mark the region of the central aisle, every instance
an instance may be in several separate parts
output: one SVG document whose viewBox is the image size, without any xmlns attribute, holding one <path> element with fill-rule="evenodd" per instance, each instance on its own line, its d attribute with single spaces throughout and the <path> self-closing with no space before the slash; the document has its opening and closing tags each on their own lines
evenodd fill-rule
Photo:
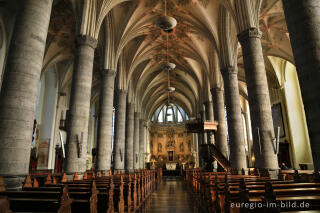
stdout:
<svg viewBox="0 0 320 213">
<path fill-rule="evenodd" d="M 186 188 L 186 185 L 181 177 L 163 177 L 162 181 L 159 187 L 156 191 L 152 193 L 150 203 L 147 208 L 145 212 L 148 213 L 192 213 L 194 208 L 195 204 Z"/>
</svg>

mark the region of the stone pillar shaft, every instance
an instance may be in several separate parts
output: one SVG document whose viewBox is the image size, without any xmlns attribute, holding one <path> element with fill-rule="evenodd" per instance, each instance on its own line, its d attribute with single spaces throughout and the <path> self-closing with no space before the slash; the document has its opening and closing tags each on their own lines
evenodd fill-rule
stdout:
<svg viewBox="0 0 320 213">
<path fill-rule="evenodd" d="M 193 157 L 195 157 L 196 165 L 195 163 L 196 168 L 199 168 L 199 152 L 198 141 L 198 137 L 197 133 L 192 133 L 193 141 L 193 148 L 196 153 L 196 156 Z"/>
<path fill-rule="evenodd" d="M 246 78 L 251 116 L 251 122 L 254 145 L 255 161 L 255 167 L 260 168 L 278 169 L 278 164 L 277 155 L 275 154 L 274 137 L 275 139 L 274 132 L 269 93 L 265 67 L 261 43 L 261 34 L 257 28 L 251 28 L 239 34 L 238 37 L 242 47 L 244 66 L 246 74 Z"/>
<path fill-rule="evenodd" d="M 89 117 L 91 94 L 92 75 L 93 71 L 94 52 L 97 44 L 97 40 L 89 36 L 83 35 L 77 36 L 77 44 L 75 56 L 74 68 L 72 78 L 72 82 L 70 102 L 68 123 L 67 125 L 68 131 L 66 145 L 66 154 L 65 169 L 66 173 L 71 174 L 75 172 L 79 172 L 81 173 L 86 171 L 86 164 L 88 129 Z"/>
<path fill-rule="evenodd" d="M 114 165 L 115 170 L 124 170 L 125 168 L 125 143 L 126 113 L 126 100 L 127 92 L 123 90 L 118 90 L 116 94 L 117 94 L 116 101 L 115 124 L 115 128 L 114 155 Z"/>
<path fill-rule="evenodd" d="M 224 98 L 224 93 L 222 89 L 218 88 L 213 88 L 215 89 L 211 89 L 211 91 L 213 98 L 214 116 L 218 122 L 218 129 L 217 129 L 215 145 L 226 158 L 228 155 L 228 144 L 227 140 L 226 121 L 225 109 Z"/>
<path fill-rule="evenodd" d="M 200 143 L 203 144 L 207 144 L 207 134 L 202 132 L 203 133 L 199 133 L 201 134 L 201 139 Z M 199 112 L 200 114 L 200 119 L 203 121 L 207 120 L 206 119 L 205 111 L 201 111 Z"/>
<path fill-rule="evenodd" d="M 50 17 L 52 6 L 52 0 L 27 0 L 21 2 L 22 6 L 17 16 L 14 29 L 11 44 L 8 53 L 7 60 L 2 87 L 0 95 L 0 131 L 1 135 L 0 148 L 0 176 L 23 176 L 29 173 L 29 163 L 35 113 L 39 82 L 40 78 Z M 17 183 L 11 183 L 16 184 L 21 185 L 21 181 L 17 180 Z M 7 188 L 12 187 L 7 184 Z"/>
<path fill-rule="evenodd" d="M 206 120 L 214 121 L 213 105 L 212 101 L 207 101 L 206 103 L 205 101 L 205 106 Z"/>
<path fill-rule="evenodd" d="M 205 101 L 205 106 L 206 120 L 213 121 L 214 121 L 214 118 L 213 105 L 212 101 L 207 101 L 206 103 Z M 208 132 L 207 135 L 207 140 L 209 144 L 214 144 L 215 142 L 213 132 Z"/>
<path fill-rule="evenodd" d="M 140 119 L 140 114 L 139 112 L 135 112 L 134 115 L 134 139 L 133 144 L 134 142 L 133 150 L 134 156 L 134 169 L 139 169 L 139 158 L 140 160 L 139 153 L 140 155 L 139 148 L 139 133 L 140 127 L 139 129 Z"/>
<path fill-rule="evenodd" d="M 222 69 L 221 72 L 224 78 L 224 83 L 226 104 L 227 110 L 228 128 L 230 144 L 230 159 L 231 167 L 239 169 L 247 168 L 244 135 L 242 117 L 241 113 L 240 98 L 239 92 L 237 71 L 235 67 L 227 67 L 229 68 Z"/>
<path fill-rule="evenodd" d="M 125 144 L 125 169 L 131 171 L 129 170 L 133 170 L 134 166 L 133 167 L 134 161 L 133 151 L 134 133 L 134 110 L 135 106 L 134 103 L 129 103 L 128 101 L 127 105 L 126 124 Z"/>
<path fill-rule="evenodd" d="M 319 51 L 320 39 L 320 2 L 317 0 L 305 0 L 301 1 L 295 0 L 282 0 L 287 24 L 288 30 L 290 34 L 290 40 L 296 65 L 301 91 L 306 117 L 312 152 L 315 171 L 320 171 L 320 131 L 319 127 L 320 123 L 320 83 L 319 85 L 320 77 L 320 55 Z"/>
<path fill-rule="evenodd" d="M 115 75 L 115 71 L 111 70 L 102 70 L 101 81 L 100 101 L 99 118 L 98 137 L 97 152 L 97 171 L 106 170 L 110 170 L 111 166 L 112 144 L 112 127 L 113 105 Z"/>
<path fill-rule="evenodd" d="M 139 164 L 139 168 L 142 169 L 144 168 L 144 153 L 146 136 L 146 130 L 145 132 L 146 126 L 145 121 L 142 119 L 140 119 L 140 124 L 139 128 L 140 126 L 139 139 L 140 139 L 139 142 L 139 149 L 140 155 Z"/>
</svg>

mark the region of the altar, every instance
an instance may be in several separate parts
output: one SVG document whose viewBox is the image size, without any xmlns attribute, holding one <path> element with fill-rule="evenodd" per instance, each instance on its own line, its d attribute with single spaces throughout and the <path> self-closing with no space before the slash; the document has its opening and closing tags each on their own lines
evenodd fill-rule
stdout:
<svg viewBox="0 0 320 213">
<path fill-rule="evenodd" d="M 170 171 L 175 170 L 176 170 L 176 165 L 178 164 L 174 163 L 166 163 L 166 170 Z"/>
</svg>

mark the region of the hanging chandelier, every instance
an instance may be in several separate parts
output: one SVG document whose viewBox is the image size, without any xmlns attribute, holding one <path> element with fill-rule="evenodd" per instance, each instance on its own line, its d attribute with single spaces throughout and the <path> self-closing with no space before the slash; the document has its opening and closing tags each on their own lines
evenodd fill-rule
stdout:
<svg viewBox="0 0 320 213">
<path fill-rule="evenodd" d="M 170 32 L 176 27 L 177 23 L 176 19 L 170 16 L 167 16 L 167 7 L 166 0 L 165 1 L 165 12 L 164 16 L 161 16 L 156 22 L 156 24 L 159 28 L 168 33 L 169 32 Z"/>
<path fill-rule="evenodd" d="M 168 34 L 166 34 L 166 61 L 161 64 L 161 68 L 165 70 L 170 71 L 174 69 L 175 69 L 176 65 L 174 63 L 170 62 L 169 63 L 168 50 Z"/>
<path fill-rule="evenodd" d="M 170 102 L 170 93 L 174 92 L 175 91 L 175 87 L 172 87 L 170 84 L 170 70 L 172 69 L 166 69 L 167 71 L 168 80 L 168 84 L 166 90 L 168 97 L 167 102 L 167 106 L 169 107 L 171 106 L 172 108 L 173 104 L 171 103 Z M 169 63 L 167 64 L 172 64 L 173 66 L 174 68 L 175 66 L 175 64 L 167 62 Z M 168 55 L 167 56 L 168 58 Z"/>
<path fill-rule="evenodd" d="M 163 68 L 161 69 L 168 70 L 169 71 L 174 69 L 176 66 L 175 64 L 167 61 L 165 62 L 163 62 L 161 66 Z"/>
<path fill-rule="evenodd" d="M 176 19 L 172 17 L 168 16 L 161 16 L 156 22 L 156 24 L 159 28 L 168 33 L 169 32 L 170 32 L 176 27 L 177 23 Z"/>
<path fill-rule="evenodd" d="M 172 70 L 177 66 L 173 63 L 169 62 L 168 53 L 168 33 L 166 36 L 166 44 L 167 42 L 166 49 L 166 63 L 165 61 L 162 65 L 162 68 L 165 70 L 167 70 L 168 81 L 168 85 L 166 89 L 166 91 L 168 94 L 169 95 L 169 93 L 171 93 L 175 91 L 175 88 L 171 86 L 170 85 L 170 72 L 168 72 Z M 169 100 L 169 96 L 168 96 L 168 100 Z"/>
<path fill-rule="evenodd" d="M 167 71 L 168 80 L 168 84 L 166 90 L 165 88 L 165 93 L 166 91 L 168 97 L 167 100 L 167 106 L 169 107 L 171 106 L 172 108 L 173 104 L 171 103 L 170 102 L 170 93 L 174 92 L 175 90 L 175 88 L 171 86 L 170 85 L 170 75 L 169 71 L 173 70 L 176 66 L 174 63 L 170 62 L 169 63 L 168 50 L 168 33 L 170 32 L 176 27 L 177 23 L 176 19 L 167 15 L 167 4 L 166 0 L 165 0 L 164 5 L 165 10 L 164 12 L 164 16 L 159 17 L 157 21 L 156 20 L 156 25 L 165 32 L 166 32 L 166 61 L 161 64 L 161 67 L 162 69 Z"/>
</svg>

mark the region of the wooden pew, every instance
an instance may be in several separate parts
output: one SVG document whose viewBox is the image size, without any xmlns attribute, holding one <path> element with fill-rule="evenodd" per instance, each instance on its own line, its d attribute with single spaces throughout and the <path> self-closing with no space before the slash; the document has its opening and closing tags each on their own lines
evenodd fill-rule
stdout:
<svg viewBox="0 0 320 213">
<path fill-rule="evenodd" d="M 69 200 L 73 202 L 69 204 L 70 211 L 77 212 L 83 211 L 92 213 L 101 212 L 113 213 L 114 212 L 136 212 L 146 199 L 151 193 L 156 181 L 156 174 L 159 178 L 161 174 L 157 171 L 139 170 L 136 174 L 107 176 L 103 175 L 98 175 L 93 178 L 87 178 L 87 180 L 78 180 L 76 172 L 73 181 L 67 181 L 65 173 L 59 180 L 48 174 L 42 184 L 38 183 L 36 178 L 27 177 L 25 181 L 23 191 L 15 193 L 8 192 L 10 202 L 14 200 L 16 196 L 22 196 L 25 205 L 29 205 L 31 202 L 31 207 L 37 200 L 46 204 L 44 204 L 39 206 L 51 205 L 52 212 L 56 212 L 56 211 L 53 205 L 58 205 L 59 203 L 56 198 L 58 197 L 62 188 L 67 188 Z M 31 200 L 26 198 L 28 197 L 32 198 Z"/>
<path fill-rule="evenodd" d="M 14 212 L 58 212 L 71 213 L 71 206 L 72 200 L 69 198 L 68 187 L 63 187 L 62 192 L 55 192 L 33 191 L 4 191 L 0 192 L 0 197 L 5 197 L 9 198 L 11 210 Z"/>
<path fill-rule="evenodd" d="M 260 212 L 264 210 L 256 206 L 261 205 L 270 208 L 270 212 L 279 212 L 284 210 L 288 211 L 299 210 L 309 210 L 320 209 L 320 187 L 311 187 L 306 183 L 299 185 L 299 183 L 275 184 L 270 183 L 272 182 L 266 182 L 264 189 L 260 189 L 261 187 L 260 185 L 256 185 L 258 189 L 252 189 L 256 186 L 252 184 L 250 190 L 244 185 L 240 186 L 237 190 L 229 190 L 225 192 L 225 201 L 220 202 L 220 208 L 225 210 L 225 212 L 238 212 L 243 211 L 249 209 L 243 208 L 229 208 L 233 206 L 237 206 L 236 203 L 247 203 L 251 205 L 257 207 L 253 210 L 249 210 L 252 212 Z M 307 208 L 292 208 L 292 206 L 289 207 L 288 203 L 291 201 L 296 203 L 299 207 L 302 203 L 308 200 L 310 206 Z"/>
<path fill-rule="evenodd" d="M 267 177 L 262 177 L 250 175 L 248 176 L 230 175 L 226 172 L 223 179 L 223 174 L 215 173 L 216 172 L 207 173 L 199 171 L 194 171 L 190 170 L 185 172 L 187 184 L 193 189 L 194 195 L 198 200 L 204 200 L 207 202 L 202 202 L 200 206 L 207 212 L 225 212 L 226 202 L 230 203 L 233 198 L 233 202 L 241 200 L 244 196 L 240 193 L 240 183 L 242 178 L 244 180 L 250 201 L 259 200 L 254 202 L 262 201 L 266 193 L 265 188 L 265 184 L 269 181 L 275 187 L 276 199 L 277 200 L 287 201 L 294 200 L 301 202 L 305 199 L 311 202 L 313 208 L 320 208 L 315 204 L 319 201 L 320 183 L 314 182 L 315 183 L 305 182 L 296 183 L 294 178 L 285 181 L 279 180 L 271 180 Z M 309 177 L 313 174 L 310 171 L 306 172 L 299 172 L 298 175 L 308 175 Z M 225 199 L 227 194 L 231 194 L 231 200 Z M 281 210 L 289 210 L 284 208 Z"/>
<path fill-rule="evenodd" d="M 70 193 L 70 197 L 76 201 L 74 202 L 86 202 L 88 209 L 89 197 L 91 201 L 94 193 L 93 194 L 93 189 L 92 185 L 94 184 L 97 192 L 97 205 L 98 212 L 113 212 L 117 209 L 114 205 L 114 197 L 118 195 L 120 192 L 114 193 L 114 186 L 111 178 L 106 179 L 102 180 L 81 180 L 68 182 L 57 184 L 50 184 L 43 187 L 39 187 L 38 190 L 51 191 L 55 191 L 61 187 L 67 185 L 69 189 Z M 27 190 L 33 190 L 28 188 Z M 90 206 L 94 206 L 91 203 Z M 76 210 L 76 207 L 72 208 Z"/>
<path fill-rule="evenodd" d="M 12 213 L 12 211 L 10 209 L 10 203 L 8 199 L 8 197 L 0 197 L 0 213 Z"/>
</svg>

